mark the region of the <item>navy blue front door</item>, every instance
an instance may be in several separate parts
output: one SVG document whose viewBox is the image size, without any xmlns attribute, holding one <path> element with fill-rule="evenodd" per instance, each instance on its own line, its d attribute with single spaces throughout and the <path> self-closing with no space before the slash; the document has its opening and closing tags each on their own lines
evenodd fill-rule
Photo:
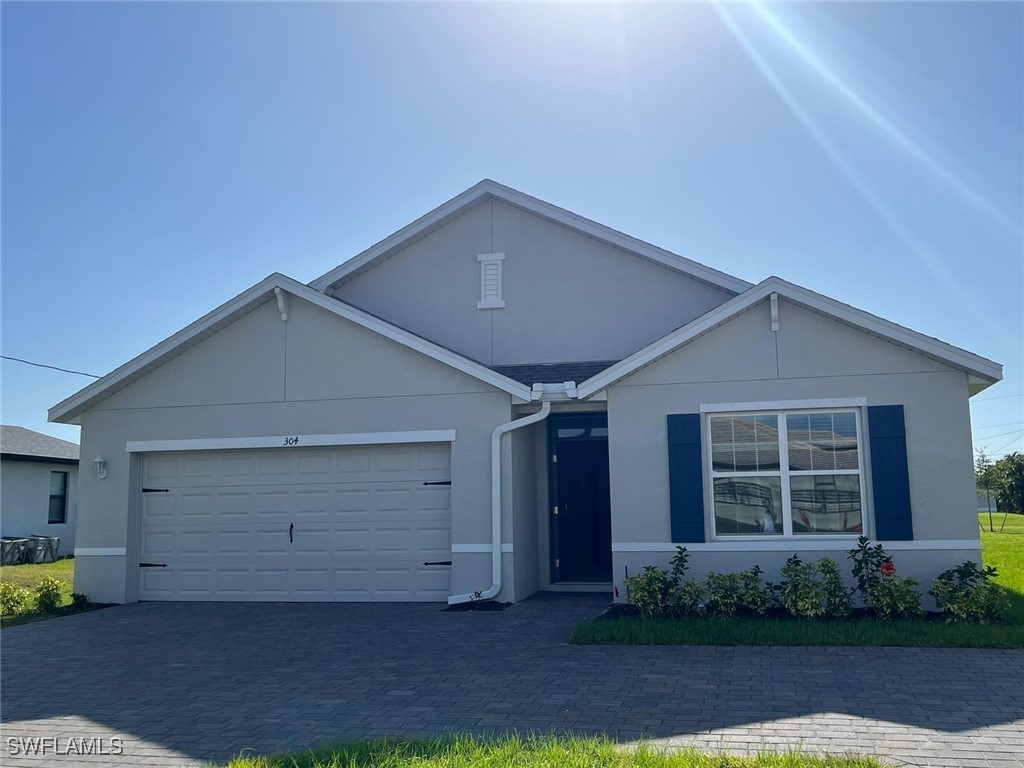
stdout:
<svg viewBox="0 0 1024 768">
<path fill-rule="evenodd" d="M 551 482 L 551 529 L 552 555 L 551 570 L 553 582 L 611 582 L 612 575 L 608 440 L 607 416 L 603 413 L 559 414 L 549 418 L 549 463 Z"/>
</svg>

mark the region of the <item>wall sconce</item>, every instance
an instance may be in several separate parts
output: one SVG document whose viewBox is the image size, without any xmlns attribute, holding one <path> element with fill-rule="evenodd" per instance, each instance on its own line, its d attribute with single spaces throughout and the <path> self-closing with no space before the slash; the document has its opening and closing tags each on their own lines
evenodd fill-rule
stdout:
<svg viewBox="0 0 1024 768">
<path fill-rule="evenodd" d="M 98 479 L 105 479 L 107 476 L 106 461 L 102 458 L 98 456 L 93 462 L 96 475 Z"/>
</svg>

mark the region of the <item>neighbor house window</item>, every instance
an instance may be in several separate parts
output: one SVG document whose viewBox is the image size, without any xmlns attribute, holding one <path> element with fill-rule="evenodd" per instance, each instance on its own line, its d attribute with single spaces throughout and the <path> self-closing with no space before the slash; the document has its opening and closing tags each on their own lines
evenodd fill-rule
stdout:
<svg viewBox="0 0 1024 768">
<path fill-rule="evenodd" d="M 708 415 L 715 536 L 751 535 L 755 536 L 860 535 L 863 531 L 863 479 L 859 419 L 856 410 L 717 414 Z"/>
<path fill-rule="evenodd" d="M 48 521 L 51 524 L 61 524 L 67 522 L 68 472 L 52 471 L 50 475 L 50 487 Z"/>
</svg>

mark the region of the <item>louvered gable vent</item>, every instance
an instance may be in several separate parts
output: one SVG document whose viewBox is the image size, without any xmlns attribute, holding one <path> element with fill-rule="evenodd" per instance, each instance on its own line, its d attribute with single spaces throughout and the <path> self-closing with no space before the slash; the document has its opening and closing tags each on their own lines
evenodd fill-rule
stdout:
<svg viewBox="0 0 1024 768">
<path fill-rule="evenodd" d="M 502 279 L 502 267 L 505 257 L 504 253 L 479 254 L 478 259 L 480 264 L 481 278 L 481 294 L 477 309 L 492 309 L 504 307 Z"/>
</svg>

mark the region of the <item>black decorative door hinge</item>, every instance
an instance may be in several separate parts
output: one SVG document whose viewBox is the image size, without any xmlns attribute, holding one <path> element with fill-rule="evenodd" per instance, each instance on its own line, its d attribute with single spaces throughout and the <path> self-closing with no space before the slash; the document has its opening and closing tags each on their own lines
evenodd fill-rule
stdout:
<svg viewBox="0 0 1024 768">
<path fill-rule="evenodd" d="M 166 488 L 143 488 L 141 493 L 168 493 L 170 489 Z"/>
</svg>

